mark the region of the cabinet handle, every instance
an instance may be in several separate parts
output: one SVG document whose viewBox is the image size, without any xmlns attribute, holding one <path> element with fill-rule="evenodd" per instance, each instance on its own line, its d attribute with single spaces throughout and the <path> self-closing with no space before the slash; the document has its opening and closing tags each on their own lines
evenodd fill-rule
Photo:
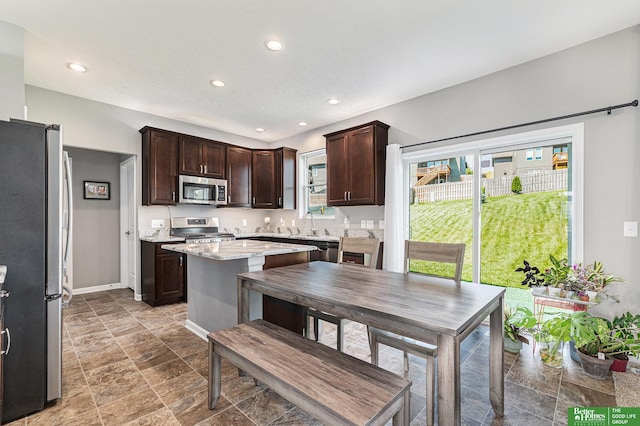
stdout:
<svg viewBox="0 0 640 426">
<path fill-rule="evenodd" d="M 351 191 L 348 191 L 348 201 L 351 201 Z"/>
<path fill-rule="evenodd" d="M 172 192 L 172 201 L 175 201 L 176 200 L 175 196 L 175 192 Z"/>
<path fill-rule="evenodd" d="M 256 197 L 253 197 L 253 203 L 255 206 L 256 202 Z"/>
<path fill-rule="evenodd" d="M 347 191 L 345 191 L 344 194 L 344 200 L 347 201 Z"/>
<path fill-rule="evenodd" d="M 231 198 L 229 194 L 227 198 L 228 198 L 228 203 L 231 203 Z"/>
<path fill-rule="evenodd" d="M 0 355 L 6 355 L 9 353 L 11 344 L 11 340 L 10 333 L 8 328 L 5 328 L 5 330 L 0 331 L 0 335 L 2 335 L 6 334 L 7 336 L 7 343 L 6 350 L 2 350 L 0 351 Z"/>
<path fill-rule="evenodd" d="M 180 258 L 179 265 L 182 266 L 183 266 L 183 257 L 181 256 L 180 256 L 179 260 Z"/>
<path fill-rule="evenodd" d="M 202 166 L 204 167 L 204 174 L 207 174 L 207 165 Z"/>
<path fill-rule="evenodd" d="M 279 197 L 278 200 L 278 205 L 281 206 L 282 206 L 282 197 Z"/>
</svg>

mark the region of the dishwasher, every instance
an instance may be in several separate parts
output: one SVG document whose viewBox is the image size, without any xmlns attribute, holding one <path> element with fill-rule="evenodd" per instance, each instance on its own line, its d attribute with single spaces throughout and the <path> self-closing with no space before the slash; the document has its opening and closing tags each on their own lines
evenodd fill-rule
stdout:
<svg viewBox="0 0 640 426">
<path fill-rule="evenodd" d="M 337 263 L 338 249 L 338 242 L 328 241 L 317 241 L 312 243 L 318 248 L 317 252 L 311 252 L 312 260 L 316 260 Z M 316 259 L 313 257 L 317 257 Z"/>
</svg>

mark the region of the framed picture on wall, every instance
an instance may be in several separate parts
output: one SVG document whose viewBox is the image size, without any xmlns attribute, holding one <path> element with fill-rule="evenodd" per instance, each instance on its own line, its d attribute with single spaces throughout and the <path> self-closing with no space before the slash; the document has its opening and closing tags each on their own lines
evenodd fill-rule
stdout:
<svg viewBox="0 0 640 426">
<path fill-rule="evenodd" d="M 83 198 L 85 199 L 110 200 L 110 182 L 84 181 L 84 191 Z"/>
</svg>

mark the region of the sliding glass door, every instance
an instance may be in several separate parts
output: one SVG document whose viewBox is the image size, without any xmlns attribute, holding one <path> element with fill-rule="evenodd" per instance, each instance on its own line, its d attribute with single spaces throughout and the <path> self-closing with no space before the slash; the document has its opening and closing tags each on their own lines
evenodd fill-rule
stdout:
<svg viewBox="0 0 640 426">
<path fill-rule="evenodd" d="M 438 158 L 430 158 L 410 164 L 410 174 L 411 200 L 409 213 L 410 221 L 409 234 L 411 240 L 445 243 L 465 243 L 466 247 L 462 278 L 466 281 L 472 281 L 473 274 L 472 259 L 473 221 L 473 154 Z M 422 261 L 411 261 L 410 271 L 446 276 L 454 276 L 454 266 Z"/>
<path fill-rule="evenodd" d="M 541 141 L 536 145 L 515 146 L 482 152 L 484 168 L 481 186 L 480 243 L 480 282 L 511 287 L 521 288 L 522 274 L 513 272 L 526 261 L 543 269 L 549 265 L 549 256 L 552 255 L 558 259 L 570 259 L 570 240 L 569 227 L 571 158 L 569 154 L 571 143 L 569 138 L 548 141 Z"/>
<path fill-rule="evenodd" d="M 514 271 L 526 260 L 542 268 L 549 266 L 549 255 L 574 262 L 582 259 L 582 125 L 571 125 L 550 129 L 404 154 L 403 161 L 409 179 L 408 228 L 409 239 L 423 241 L 466 243 L 466 250 L 462 280 L 517 288 L 521 288 L 522 274 Z M 416 262 L 410 265 L 411 271 L 450 275 L 448 271 L 436 265 Z"/>
</svg>

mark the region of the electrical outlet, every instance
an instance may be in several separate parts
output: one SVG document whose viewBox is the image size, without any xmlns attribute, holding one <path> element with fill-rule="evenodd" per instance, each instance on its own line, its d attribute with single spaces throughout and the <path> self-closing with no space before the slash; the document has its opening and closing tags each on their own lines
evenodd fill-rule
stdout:
<svg viewBox="0 0 640 426">
<path fill-rule="evenodd" d="M 246 227 L 247 225 L 247 219 L 242 219 L 242 226 Z"/>
<path fill-rule="evenodd" d="M 291 220 L 291 226 L 294 227 L 296 226 L 296 224 L 295 220 Z"/>
<path fill-rule="evenodd" d="M 626 237 L 638 237 L 638 222 L 624 222 L 624 227 L 623 236 Z"/>
<path fill-rule="evenodd" d="M 154 219 L 152 220 L 151 221 L 151 228 L 155 229 L 158 228 L 163 228 L 164 226 L 164 220 L 162 219 Z"/>
<path fill-rule="evenodd" d="M 374 221 L 372 220 L 367 220 L 366 223 L 366 228 L 369 229 L 373 229 L 374 227 Z"/>
</svg>

